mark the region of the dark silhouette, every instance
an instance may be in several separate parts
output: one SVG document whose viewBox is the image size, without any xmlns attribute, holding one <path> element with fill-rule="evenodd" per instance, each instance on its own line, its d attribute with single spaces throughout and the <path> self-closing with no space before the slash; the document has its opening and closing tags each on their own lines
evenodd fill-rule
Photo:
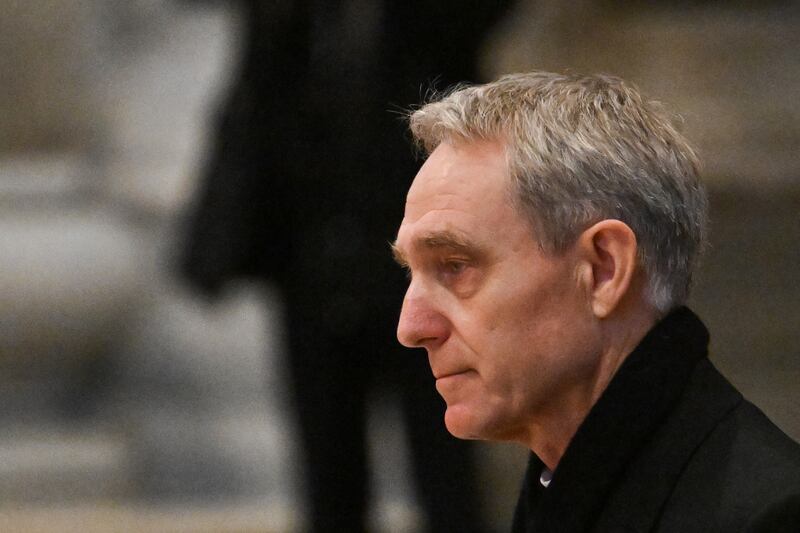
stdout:
<svg viewBox="0 0 800 533">
<path fill-rule="evenodd" d="M 430 86 L 444 88 L 458 82 L 477 81 L 476 62 L 483 39 L 510 1 L 452 1 L 388 0 L 384 1 L 320 0 L 316 1 L 247 1 L 246 49 L 240 74 L 220 117 L 215 148 L 192 222 L 182 269 L 187 279 L 212 294 L 231 278 L 247 277 L 272 280 L 282 289 L 287 312 L 290 375 L 305 456 L 311 511 L 310 523 L 314 531 L 364 531 L 368 471 L 365 450 L 365 400 L 369 389 L 395 392 L 402 400 L 418 491 L 432 531 L 461 532 L 482 530 L 469 448 L 445 432 L 442 405 L 425 358 L 403 351 L 395 339 L 395 329 L 406 282 L 388 250 L 402 215 L 404 195 L 419 165 L 407 138 L 400 110 L 421 100 Z"/>
</svg>

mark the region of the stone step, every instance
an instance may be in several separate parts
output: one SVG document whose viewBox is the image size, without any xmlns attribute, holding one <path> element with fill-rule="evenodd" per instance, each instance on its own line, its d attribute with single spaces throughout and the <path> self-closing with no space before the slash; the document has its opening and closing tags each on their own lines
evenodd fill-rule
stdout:
<svg viewBox="0 0 800 533">
<path fill-rule="evenodd" d="M 0 440 L 0 500 L 7 503 L 11 502 L 28 504 L 33 503 L 75 502 L 99 498 L 108 499 L 121 497 L 128 488 L 128 471 L 126 447 L 124 440 L 112 433 L 94 428 L 78 429 L 67 429 L 39 424 L 4 429 L 3 436 Z"/>
<path fill-rule="evenodd" d="M 161 533 L 167 531 L 171 533 L 238 533 L 247 532 L 270 533 L 291 533 L 302 530 L 303 521 L 300 509 L 288 502 L 268 500 L 219 504 L 177 505 L 141 505 L 128 502 L 117 503 L 106 501 L 89 502 L 80 505 L 0 507 L 0 530 L 30 533 L 106 533 L 110 531 L 117 533 Z M 413 533 L 422 529 L 419 514 L 403 502 L 390 502 L 378 509 L 372 521 L 372 530 L 378 533 Z"/>
</svg>

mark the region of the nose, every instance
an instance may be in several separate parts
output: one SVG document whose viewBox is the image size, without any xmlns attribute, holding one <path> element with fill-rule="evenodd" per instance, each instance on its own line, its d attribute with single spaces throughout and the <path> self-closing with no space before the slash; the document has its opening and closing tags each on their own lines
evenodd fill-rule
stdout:
<svg viewBox="0 0 800 533">
<path fill-rule="evenodd" d="M 429 349 L 434 348 L 444 342 L 450 333 L 447 319 L 431 303 L 431 298 L 415 288 L 413 281 L 405 296 L 403 303 L 397 330 L 397 338 L 402 345 L 411 348 L 423 347 Z"/>
</svg>

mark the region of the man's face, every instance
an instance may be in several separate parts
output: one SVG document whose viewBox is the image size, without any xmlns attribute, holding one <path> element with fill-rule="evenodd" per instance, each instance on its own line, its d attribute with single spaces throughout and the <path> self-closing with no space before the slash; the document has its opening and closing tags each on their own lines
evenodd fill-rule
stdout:
<svg viewBox="0 0 800 533">
<path fill-rule="evenodd" d="M 529 223 L 513 208 L 503 144 L 492 142 L 457 143 L 442 143 L 430 156 L 417 175 L 408 194 L 405 212 L 394 249 L 399 261 L 408 266 L 411 276 L 398 327 L 398 340 L 407 347 L 425 347 L 438 389 L 447 404 L 445 424 L 456 437 L 501 440 L 528 440 L 541 415 L 564 406 L 574 389 L 591 379 L 596 347 L 585 291 L 580 288 L 574 250 L 555 256 L 543 253 L 537 244 Z"/>
</svg>

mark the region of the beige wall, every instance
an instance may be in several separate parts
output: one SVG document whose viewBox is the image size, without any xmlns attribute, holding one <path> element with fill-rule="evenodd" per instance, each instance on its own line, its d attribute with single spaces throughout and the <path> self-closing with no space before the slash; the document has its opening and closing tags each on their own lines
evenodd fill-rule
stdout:
<svg viewBox="0 0 800 533">
<path fill-rule="evenodd" d="M 645 3 L 598 1 L 565 2 L 523 0 L 517 14 L 495 35 L 494 46 L 485 58 L 485 68 L 494 74 L 533 69 L 612 73 L 635 83 L 653 98 L 662 101 L 683 117 L 685 133 L 698 145 L 704 161 L 707 180 L 740 183 L 757 187 L 796 184 L 800 175 L 800 158 L 796 156 L 800 141 L 800 34 L 800 11 L 793 2 L 752 3 L 752 7 L 727 7 L 734 3 L 716 2 L 707 7 L 658 9 Z"/>
<path fill-rule="evenodd" d="M 40 0 L 29 2 L 13 0 L 0 0 L 0 112 L 0 154 L 12 150 L 61 150 L 82 148 L 90 144 L 97 117 L 93 110 L 94 90 L 90 65 L 99 58 L 94 48 L 92 25 L 95 1 L 66 2 L 57 0 Z"/>
</svg>

